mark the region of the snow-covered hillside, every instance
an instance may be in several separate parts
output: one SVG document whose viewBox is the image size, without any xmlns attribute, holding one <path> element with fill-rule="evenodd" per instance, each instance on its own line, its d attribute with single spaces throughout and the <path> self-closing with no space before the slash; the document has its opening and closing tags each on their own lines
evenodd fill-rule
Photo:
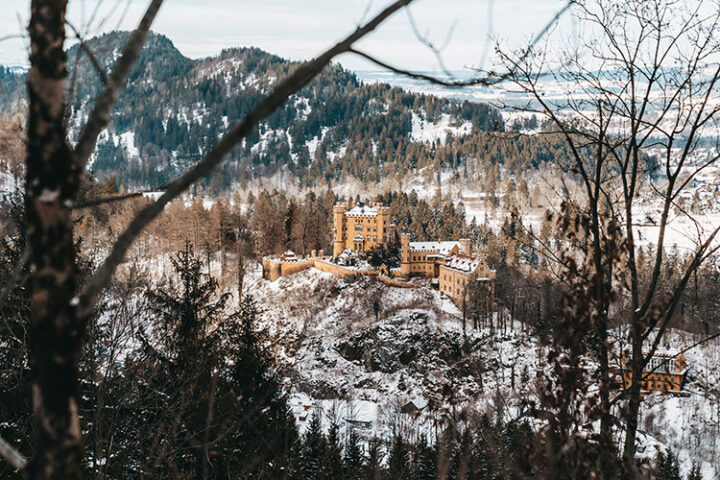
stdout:
<svg viewBox="0 0 720 480">
<path fill-rule="evenodd" d="M 367 278 L 346 282 L 328 274 L 311 269 L 271 282 L 261 279 L 259 269 L 250 273 L 249 290 L 261 303 L 265 326 L 270 331 L 282 375 L 291 394 L 291 405 L 301 428 L 310 421 L 309 411 L 321 411 L 326 415 L 364 425 L 366 435 L 386 435 L 400 423 L 416 434 L 443 419 L 454 418 L 465 407 L 489 412 L 501 397 L 507 417 L 521 415 L 523 401 L 534 397 L 533 379 L 544 358 L 542 347 L 516 323 L 504 330 L 476 329 L 467 324 L 469 355 L 462 355 L 463 333 L 461 312 L 445 297 L 427 283 L 420 281 L 417 289 L 393 288 Z M 663 444 L 678 452 L 683 470 L 687 471 L 695 460 L 702 465 L 704 478 L 716 478 L 720 427 L 720 400 L 716 387 L 718 375 L 712 366 L 720 362 L 720 344 L 713 343 L 687 353 L 691 371 L 686 396 L 647 393 L 641 418 L 646 457 L 653 457 Z M 689 335 L 674 331 L 667 341 L 669 346 L 684 348 L 696 341 Z M 416 416 L 402 414 L 408 410 L 409 402 L 420 410 Z M 372 308 L 376 299 L 381 306 L 377 322 Z"/>
</svg>

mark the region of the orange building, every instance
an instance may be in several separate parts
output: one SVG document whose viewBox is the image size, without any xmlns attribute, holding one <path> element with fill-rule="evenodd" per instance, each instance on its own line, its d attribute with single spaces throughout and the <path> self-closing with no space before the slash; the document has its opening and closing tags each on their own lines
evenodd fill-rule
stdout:
<svg viewBox="0 0 720 480">
<path fill-rule="evenodd" d="M 366 205 L 361 203 L 355 206 L 343 203 L 335 204 L 333 211 L 335 232 L 334 233 L 333 256 L 337 257 L 345 250 L 351 250 L 357 252 L 366 252 L 389 241 L 395 233 L 394 226 L 389 221 L 389 208 L 379 204 L 372 204 Z"/>
<path fill-rule="evenodd" d="M 494 289 L 495 271 L 490 269 L 486 264 L 475 257 L 462 254 L 453 254 L 447 258 L 445 264 L 439 267 L 439 290 L 453 300 L 455 304 L 461 306 L 464 302 L 469 300 L 471 282 L 476 282 L 474 286 L 478 288 L 478 293 L 484 293 L 478 296 L 478 301 L 482 302 L 481 309 L 489 311 L 493 310 Z"/>
<path fill-rule="evenodd" d="M 483 304 L 481 308 L 492 311 L 494 304 L 494 289 L 495 271 L 490 269 L 485 263 L 478 258 L 471 255 L 470 239 L 461 239 L 457 241 L 442 241 L 410 242 L 410 234 L 401 234 L 401 275 L 405 278 L 416 276 L 438 279 L 438 286 L 440 291 L 450 297 L 456 305 L 462 306 L 464 298 L 469 292 L 470 282 L 478 282 L 477 287 L 486 294 L 479 300 Z"/>
<path fill-rule="evenodd" d="M 403 277 L 408 278 L 412 276 L 422 276 L 430 278 L 438 278 L 439 274 L 439 267 L 444 264 L 448 256 L 460 253 L 464 253 L 469 254 L 470 246 L 470 239 L 464 239 L 457 241 L 438 241 L 410 242 L 410 234 L 402 234 L 400 238 L 401 240 L 401 273 Z"/>
<path fill-rule="evenodd" d="M 682 389 L 688 368 L 686 359 L 683 353 L 678 354 L 674 354 L 667 352 L 656 352 L 650 360 L 643 373 L 641 383 L 641 389 L 648 391 L 679 391 Z M 624 351 L 621 356 L 621 367 L 625 388 L 629 388 L 632 382 L 632 372 L 625 364 L 626 355 Z"/>
</svg>

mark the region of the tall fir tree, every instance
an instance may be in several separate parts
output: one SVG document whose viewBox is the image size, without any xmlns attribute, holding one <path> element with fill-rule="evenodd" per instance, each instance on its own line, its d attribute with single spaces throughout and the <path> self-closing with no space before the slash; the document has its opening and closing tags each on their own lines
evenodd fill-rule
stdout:
<svg viewBox="0 0 720 480">
<path fill-rule="evenodd" d="M 393 438 L 389 454 L 387 471 L 386 476 L 386 480 L 410 480 L 409 450 L 407 444 L 402 436 L 398 433 Z"/>
<path fill-rule="evenodd" d="M 253 297 L 245 294 L 240 304 L 239 312 L 230 318 L 219 327 L 220 342 L 227 347 L 227 352 L 231 365 L 224 376 L 229 378 L 227 388 L 229 396 L 225 399 L 226 411 L 232 412 L 233 424 L 229 434 L 221 445 L 233 478 L 267 480 L 291 478 L 295 461 L 294 454 L 297 450 L 299 440 L 297 430 L 285 396 L 274 373 L 271 353 L 265 348 L 267 333 L 258 326 L 259 311 Z"/>
<path fill-rule="evenodd" d="M 367 459 L 364 470 L 364 480 L 383 480 L 383 468 L 382 470 L 383 457 L 381 447 L 381 440 L 374 436 L 368 443 L 368 448 Z"/>
<path fill-rule="evenodd" d="M 303 445 L 297 467 L 297 480 L 324 480 L 324 472 L 325 458 L 327 451 L 327 442 L 322 430 L 321 417 L 321 413 L 316 410 L 311 417 L 311 421 L 305 434 L 303 440 Z"/>
<path fill-rule="evenodd" d="M 362 480 L 362 470 L 364 466 L 364 461 L 362 449 L 360 443 L 360 439 L 355 429 L 351 427 L 346 441 L 343 460 L 344 472 L 343 478 L 350 480 Z"/>
</svg>

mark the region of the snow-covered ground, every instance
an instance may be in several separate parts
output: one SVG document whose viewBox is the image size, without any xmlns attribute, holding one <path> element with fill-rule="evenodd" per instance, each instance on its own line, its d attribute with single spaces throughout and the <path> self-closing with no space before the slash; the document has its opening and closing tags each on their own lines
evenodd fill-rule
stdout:
<svg viewBox="0 0 720 480">
<path fill-rule="evenodd" d="M 461 312 L 443 295 L 422 280 L 418 289 L 393 288 L 367 278 L 346 282 L 326 273 L 311 269 L 270 282 L 263 280 L 257 268 L 248 277 L 249 290 L 261 303 L 265 327 L 269 330 L 282 376 L 290 394 L 291 407 L 302 430 L 315 411 L 322 416 L 326 429 L 333 418 L 342 426 L 352 425 L 365 439 L 373 435 L 386 436 L 400 425 L 409 435 L 432 434 L 431 425 L 455 415 L 466 406 L 481 411 L 491 411 L 498 394 L 502 395 L 508 415 L 519 415 L 522 400 L 534 396 L 533 381 L 545 355 L 539 344 L 516 323 L 504 331 L 467 327 L 468 343 L 472 346 L 468 355 L 460 355 L 463 333 Z M 690 371 L 684 396 L 654 393 L 645 394 L 640 422 L 645 455 L 654 458 L 658 449 L 668 445 L 678 454 L 685 473 L 695 460 L 702 466 L 704 479 L 717 478 L 720 449 L 720 394 L 716 386 L 720 377 L 715 367 L 720 361 L 720 341 L 687 352 Z M 667 338 L 668 348 L 683 349 L 698 340 L 690 334 L 674 331 Z M 416 416 L 402 414 L 410 402 L 419 409 Z M 372 306 L 376 298 L 382 306 L 376 321 Z"/>
<path fill-rule="evenodd" d="M 422 115 L 412 112 L 412 128 L 411 137 L 413 141 L 444 143 L 447 135 L 458 136 L 468 135 L 472 130 L 472 123 L 467 121 L 462 124 L 457 126 L 452 124 L 449 114 L 443 114 L 438 122 L 428 122 Z"/>
<path fill-rule="evenodd" d="M 484 411 L 497 388 L 520 383 L 520 375 L 536 367 L 536 353 L 526 337 L 516 330 L 494 335 L 487 330 L 473 330 L 472 325 L 467 325 L 468 343 L 472 346 L 470 355 L 462 355 L 463 333 L 460 311 L 450 300 L 424 281 L 418 289 L 393 288 L 369 278 L 347 283 L 329 274 L 310 269 L 269 283 L 253 272 L 249 292 L 262 301 L 265 323 L 273 338 L 275 353 L 293 396 L 300 424 L 310 420 L 301 413 L 321 399 L 325 414 L 333 403 L 343 408 L 362 406 L 361 412 L 376 411 L 371 432 L 381 435 L 391 430 L 391 422 L 403 418 L 398 412 L 411 401 L 421 410 L 420 419 L 413 422 L 416 427 L 433 420 L 451 415 L 458 405 L 476 406 Z M 372 309 L 376 298 L 381 306 L 377 322 Z"/>
</svg>

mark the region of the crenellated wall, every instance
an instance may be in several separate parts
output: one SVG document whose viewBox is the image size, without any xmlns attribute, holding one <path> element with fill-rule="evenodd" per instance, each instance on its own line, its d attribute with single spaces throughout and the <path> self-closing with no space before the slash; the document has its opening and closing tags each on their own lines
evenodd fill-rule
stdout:
<svg viewBox="0 0 720 480">
<path fill-rule="evenodd" d="M 296 273 L 311 267 L 330 274 L 342 279 L 350 275 L 357 275 L 376 276 L 378 280 L 388 285 L 401 288 L 418 288 L 418 286 L 401 280 L 396 280 L 389 277 L 387 269 L 383 267 L 377 270 L 359 270 L 349 267 L 338 265 L 324 258 L 309 258 L 303 261 L 291 262 L 281 262 L 276 259 L 267 259 L 263 260 L 263 278 L 270 281 L 274 281 L 282 276 L 289 275 Z"/>
<path fill-rule="evenodd" d="M 310 259 L 293 262 L 281 262 L 276 259 L 263 259 L 262 263 L 263 267 L 263 278 L 270 281 L 274 281 L 283 276 L 293 274 L 301 271 L 313 266 L 314 259 Z"/>
</svg>

